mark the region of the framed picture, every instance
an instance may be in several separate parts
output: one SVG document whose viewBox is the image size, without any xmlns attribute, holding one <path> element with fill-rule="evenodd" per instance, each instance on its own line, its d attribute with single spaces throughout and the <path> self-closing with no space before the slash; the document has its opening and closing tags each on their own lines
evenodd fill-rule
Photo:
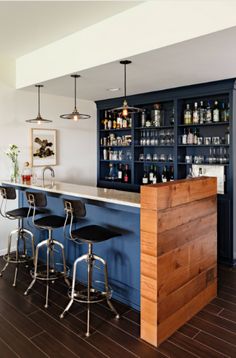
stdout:
<svg viewBox="0 0 236 358">
<path fill-rule="evenodd" d="M 52 166 L 57 164 L 57 159 L 56 136 L 56 131 L 57 130 L 53 129 L 31 128 L 31 162 L 33 167 L 44 166 L 48 165 Z"/>
</svg>

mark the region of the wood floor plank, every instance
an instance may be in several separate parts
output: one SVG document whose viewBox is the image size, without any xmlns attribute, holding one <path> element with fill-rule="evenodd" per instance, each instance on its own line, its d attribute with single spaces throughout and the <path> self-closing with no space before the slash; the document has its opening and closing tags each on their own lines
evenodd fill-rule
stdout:
<svg viewBox="0 0 236 358">
<path fill-rule="evenodd" d="M 194 327 L 191 326 L 187 324 L 184 325 L 177 331 L 180 332 L 189 337 L 192 338 L 197 335 L 200 331 Z"/>
<path fill-rule="evenodd" d="M 236 335 L 228 330 L 227 330 L 200 318 L 198 316 L 194 316 L 189 322 L 189 324 L 201 330 L 218 338 L 235 346 L 235 350 L 236 348 Z"/>
<path fill-rule="evenodd" d="M 23 333 L 27 338 L 30 338 L 39 333 L 42 332 L 42 329 L 30 320 L 29 321 L 28 317 L 20 312 L 15 308 L 10 305 L 6 302 L 0 297 L 0 314 L 11 324 L 17 329 Z"/>
<path fill-rule="evenodd" d="M 200 343 L 195 340 L 189 338 L 179 332 L 177 332 L 169 338 L 170 342 L 174 343 L 180 347 L 184 348 L 194 354 L 202 358 L 220 358 L 227 357 L 227 355 L 224 355 L 220 352 L 218 352 L 205 345 Z"/>
<path fill-rule="evenodd" d="M 111 321 L 107 322 L 100 317 L 96 314 L 94 314 L 93 309 L 91 316 L 91 324 L 93 328 L 100 332 L 119 344 L 119 345 L 124 347 L 128 347 L 130 351 L 138 356 L 142 357 L 155 358 L 164 357 L 158 351 L 158 350 L 151 346 L 152 345 L 147 344 L 139 339 L 132 336 L 124 331 L 113 325 Z M 82 320 L 86 321 L 86 312 L 79 314 L 79 316 Z"/>
<path fill-rule="evenodd" d="M 45 352 L 49 357 L 64 358 L 69 358 L 67 357 L 74 358 L 79 357 L 79 351 L 77 355 L 71 351 L 67 348 L 59 341 L 53 337 L 53 331 L 51 335 L 45 332 L 32 339 L 35 345 Z"/>
<path fill-rule="evenodd" d="M 140 312 L 137 311 L 133 309 L 130 310 L 122 315 L 122 317 L 126 318 L 135 323 L 140 325 Z"/>
<path fill-rule="evenodd" d="M 217 326 L 225 329 L 235 334 L 236 334 L 236 323 L 234 323 L 225 319 L 221 316 L 212 315 L 212 314 L 205 311 L 202 311 L 197 314 L 197 317 L 199 317 L 204 320 Z M 235 339 L 236 341 L 236 337 L 235 335 Z M 236 342 L 235 343 L 236 345 Z"/>
<path fill-rule="evenodd" d="M 216 297 L 216 298 L 212 300 L 212 302 L 213 304 L 225 309 L 230 310 L 228 311 L 236 312 L 236 305 L 226 300 L 221 299 L 223 298 Z"/>
<path fill-rule="evenodd" d="M 0 338 L 10 347 L 22 358 L 28 358 L 33 356 L 35 358 L 42 358 L 49 357 L 44 353 L 37 347 L 28 339 L 14 327 L 0 315 Z"/>
<path fill-rule="evenodd" d="M 204 344 L 214 349 L 231 358 L 234 358 L 236 355 L 236 347 L 228 343 L 223 340 L 213 336 L 205 332 L 200 332 L 194 339 L 199 342 Z"/>
<path fill-rule="evenodd" d="M 17 354 L 0 338 L 0 351 L 1 357 L 12 358 L 19 358 L 19 355 Z"/>
<path fill-rule="evenodd" d="M 44 312 L 42 311 L 40 312 L 32 313 L 29 317 L 41 327 L 45 331 L 50 335 L 53 331 L 53 335 L 75 354 L 80 353 L 81 357 L 92 358 L 98 358 L 107 356 L 98 350 L 88 342 L 77 335 L 72 331 L 68 329 Z"/>
<path fill-rule="evenodd" d="M 188 358 L 199 357 L 180 347 L 173 343 L 168 340 L 167 340 L 160 345 L 159 350 L 168 357 L 173 358 Z"/>
<path fill-rule="evenodd" d="M 220 313 L 222 311 L 222 307 L 217 306 L 211 303 L 209 304 L 206 306 L 205 306 L 203 310 L 216 315 Z"/>
</svg>

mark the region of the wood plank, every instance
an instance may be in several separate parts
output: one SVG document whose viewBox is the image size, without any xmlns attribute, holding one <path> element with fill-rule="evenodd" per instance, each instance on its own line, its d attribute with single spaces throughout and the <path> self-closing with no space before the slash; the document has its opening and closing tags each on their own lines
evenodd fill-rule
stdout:
<svg viewBox="0 0 236 358">
<path fill-rule="evenodd" d="M 169 230 L 162 232 L 158 234 L 158 240 L 156 239 L 157 244 L 158 256 L 162 255 L 183 245 L 198 239 L 199 237 L 203 237 L 206 233 L 211 232 L 216 232 L 217 216 L 216 212 L 215 212 L 207 216 L 198 218 L 182 225 L 178 225 L 178 231 L 175 227 Z M 151 236 L 147 238 L 148 242 L 148 246 L 152 248 L 152 244 L 151 239 L 155 239 Z M 145 242 L 146 237 L 144 237 Z"/>
<path fill-rule="evenodd" d="M 216 278 L 216 270 L 214 266 L 206 271 L 200 274 L 172 293 L 162 300 L 163 301 L 158 302 L 158 322 L 160 323 L 180 309 L 189 302 L 201 292 L 205 290 L 209 284 L 215 282 Z M 213 271 L 211 280 L 212 281 L 208 282 L 208 278 L 209 271 Z"/>
<path fill-rule="evenodd" d="M 141 231 L 142 231 L 155 234 L 157 233 L 158 220 L 157 215 L 157 211 L 152 210 L 148 209 L 141 209 L 140 212 L 140 227 Z"/>
<path fill-rule="evenodd" d="M 152 279 L 157 280 L 157 261 L 155 257 L 153 256 L 148 255 L 144 253 L 141 253 L 141 275 L 152 278 Z"/>
<path fill-rule="evenodd" d="M 170 330 L 175 331 L 179 328 L 199 311 L 208 303 L 212 300 L 212 297 L 215 297 L 217 293 L 217 283 L 216 280 L 213 284 L 208 286 L 205 290 L 201 292 L 196 296 L 189 302 L 184 306 L 183 306 L 171 316 L 158 325 L 158 342 L 163 342 L 170 334 Z"/>
<path fill-rule="evenodd" d="M 152 256 L 156 257 L 157 255 L 157 245 L 158 243 L 157 238 L 157 234 L 155 233 L 146 232 L 142 230 L 141 229 L 140 236 L 141 234 L 140 240 L 141 238 L 141 252 L 150 256 Z"/>
<path fill-rule="evenodd" d="M 211 197 L 207 198 L 196 201 L 189 204 L 185 204 L 180 206 L 164 210 L 158 212 L 158 233 L 161 233 L 188 223 L 195 220 L 200 217 L 205 217 L 214 213 L 216 213 L 216 196 Z M 150 226 L 153 224 L 152 220 L 154 220 L 154 215 L 150 222 Z M 149 227 L 149 233 L 152 229 Z M 146 225 L 148 227 L 147 222 Z M 147 217 L 144 218 L 147 219 Z"/>
</svg>

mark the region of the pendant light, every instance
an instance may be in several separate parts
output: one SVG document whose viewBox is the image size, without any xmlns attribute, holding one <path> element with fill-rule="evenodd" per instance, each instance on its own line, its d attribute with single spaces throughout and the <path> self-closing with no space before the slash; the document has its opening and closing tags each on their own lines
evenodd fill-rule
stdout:
<svg viewBox="0 0 236 358">
<path fill-rule="evenodd" d="M 75 74 L 70 76 L 73 78 L 74 78 L 74 109 L 72 113 L 68 114 L 66 114 L 60 115 L 60 118 L 74 120 L 74 121 L 78 121 L 80 119 L 86 119 L 91 118 L 91 116 L 87 114 L 82 114 L 77 110 L 76 99 L 77 94 L 76 91 L 76 82 L 78 77 L 79 79 L 80 75 Z"/>
<path fill-rule="evenodd" d="M 35 85 L 36 88 L 38 88 L 38 114 L 36 118 L 32 119 L 26 120 L 26 122 L 31 123 L 35 123 L 41 125 L 39 124 L 45 123 L 49 123 L 53 121 L 51 120 L 50 120 L 42 118 L 41 114 L 40 113 L 40 88 L 45 87 L 42 85 Z"/>
<path fill-rule="evenodd" d="M 144 109 L 129 106 L 127 101 L 126 86 L 126 66 L 132 63 L 132 61 L 128 60 L 123 60 L 119 62 L 121 63 L 120 64 L 124 65 L 124 98 L 122 107 L 118 107 L 111 110 L 109 111 L 114 112 L 121 112 L 121 114 L 123 117 L 127 117 L 129 114 L 142 112 L 143 110 Z"/>
</svg>

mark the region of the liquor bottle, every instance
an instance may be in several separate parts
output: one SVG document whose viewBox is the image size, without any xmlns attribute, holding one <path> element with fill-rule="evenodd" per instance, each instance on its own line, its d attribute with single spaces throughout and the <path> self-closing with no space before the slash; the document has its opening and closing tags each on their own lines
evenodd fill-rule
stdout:
<svg viewBox="0 0 236 358">
<path fill-rule="evenodd" d="M 152 184 L 156 184 L 157 182 L 157 170 L 155 165 L 154 168 L 153 173 Z"/>
<path fill-rule="evenodd" d="M 29 185 L 31 184 L 32 170 L 30 166 L 29 162 L 25 162 L 24 165 L 24 166 L 21 177 L 22 177 L 22 182 L 23 184 L 27 184 Z"/>
<path fill-rule="evenodd" d="M 132 126 L 132 116 L 129 116 L 127 119 L 128 123 L 128 127 L 131 128 Z"/>
<path fill-rule="evenodd" d="M 194 124 L 198 124 L 200 119 L 199 116 L 198 104 L 196 101 L 194 104 L 194 108 L 192 116 L 193 120 L 192 118 L 192 123 Z"/>
<path fill-rule="evenodd" d="M 104 128 L 105 130 L 108 129 L 108 122 L 107 115 L 107 111 L 105 111 L 105 116 L 103 122 Z"/>
<path fill-rule="evenodd" d="M 205 109 L 203 101 L 200 101 L 199 114 L 199 120 L 200 124 L 202 124 L 206 121 L 205 120 L 206 109 Z"/>
<path fill-rule="evenodd" d="M 220 120 L 220 113 L 218 103 L 218 101 L 216 101 L 214 102 L 213 115 L 213 122 L 219 122 Z"/>
<path fill-rule="evenodd" d="M 162 175 L 161 176 L 162 182 L 167 182 L 168 178 L 168 174 L 166 166 L 164 166 L 162 171 Z"/>
<path fill-rule="evenodd" d="M 193 141 L 194 137 L 191 129 L 189 127 L 187 138 L 187 143 L 188 145 L 192 145 L 193 143 Z"/>
<path fill-rule="evenodd" d="M 220 118 L 221 122 L 227 122 L 227 111 L 225 105 L 225 103 L 223 102 L 221 103 Z"/>
<path fill-rule="evenodd" d="M 226 145 L 230 145 L 230 138 L 229 127 L 227 127 L 227 129 L 225 133 L 225 143 Z"/>
<path fill-rule="evenodd" d="M 149 182 L 152 183 L 153 181 L 154 172 L 153 171 L 153 166 L 150 167 L 149 176 Z"/>
<path fill-rule="evenodd" d="M 117 177 L 118 175 L 118 181 L 121 182 L 123 181 L 123 172 L 122 165 L 120 162 L 119 166 L 118 171 Z"/>
<path fill-rule="evenodd" d="M 193 144 L 196 145 L 198 144 L 198 139 L 199 135 L 198 130 L 197 128 L 194 129 L 193 138 Z"/>
<path fill-rule="evenodd" d="M 211 103 L 212 102 L 208 101 L 206 111 L 205 122 L 209 123 L 212 122 L 212 112 Z"/>
<path fill-rule="evenodd" d="M 230 104 L 228 101 L 226 113 L 226 118 L 227 118 L 226 122 L 229 122 L 230 118 Z"/>
<path fill-rule="evenodd" d="M 114 115 L 112 125 L 113 129 L 116 129 L 117 127 L 117 121 L 115 117 Z"/>
<path fill-rule="evenodd" d="M 142 111 L 141 116 L 141 127 L 145 127 L 146 125 L 146 112 L 144 111 Z"/>
<path fill-rule="evenodd" d="M 114 168 L 112 163 L 109 163 L 109 172 L 108 179 L 110 180 L 114 180 Z"/>
<path fill-rule="evenodd" d="M 169 179 L 170 181 L 174 181 L 174 167 L 172 166 L 170 166 L 169 175 Z"/>
<path fill-rule="evenodd" d="M 126 164 L 125 167 L 125 169 L 123 173 L 124 183 L 129 183 L 130 181 L 130 177 L 128 164 Z"/>
<path fill-rule="evenodd" d="M 154 131 L 151 131 L 150 145 L 154 146 L 155 144 L 155 140 Z"/>
<path fill-rule="evenodd" d="M 151 127 L 152 125 L 152 124 L 151 120 L 148 114 L 148 118 L 146 114 L 146 120 L 145 127 Z"/>
<path fill-rule="evenodd" d="M 108 130 L 112 129 L 112 117 L 111 112 L 108 117 L 108 123 L 107 127 L 109 127 L 106 129 L 110 129 Z"/>
<path fill-rule="evenodd" d="M 127 119 L 128 118 L 124 117 L 122 119 L 122 128 L 127 128 L 128 126 Z"/>
<path fill-rule="evenodd" d="M 146 145 L 149 146 L 150 144 L 150 140 L 149 131 L 147 131 L 146 136 Z"/>
<path fill-rule="evenodd" d="M 175 115 L 174 108 L 173 106 L 172 113 L 170 119 L 170 125 L 173 126 L 174 126 L 175 119 Z"/>
<path fill-rule="evenodd" d="M 188 104 L 187 103 L 186 108 L 184 111 L 184 124 L 186 124 L 187 125 L 192 123 L 192 111 L 190 109 L 190 105 Z"/>
<path fill-rule="evenodd" d="M 117 124 L 115 125 L 117 125 L 117 129 L 122 128 L 122 119 L 119 113 L 117 116 L 117 122 L 116 120 Z"/>
<path fill-rule="evenodd" d="M 186 128 L 184 128 L 184 134 L 182 136 L 182 144 L 185 145 L 187 144 L 187 137 Z"/>
<path fill-rule="evenodd" d="M 143 185 L 148 184 L 148 176 L 147 171 L 144 167 L 144 171 L 142 179 L 142 183 Z"/>
<path fill-rule="evenodd" d="M 160 104 L 156 104 L 155 103 L 154 108 L 151 112 L 151 114 L 153 126 L 158 127 L 162 126 L 161 125 L 161 108 Z"/>
</svg>

